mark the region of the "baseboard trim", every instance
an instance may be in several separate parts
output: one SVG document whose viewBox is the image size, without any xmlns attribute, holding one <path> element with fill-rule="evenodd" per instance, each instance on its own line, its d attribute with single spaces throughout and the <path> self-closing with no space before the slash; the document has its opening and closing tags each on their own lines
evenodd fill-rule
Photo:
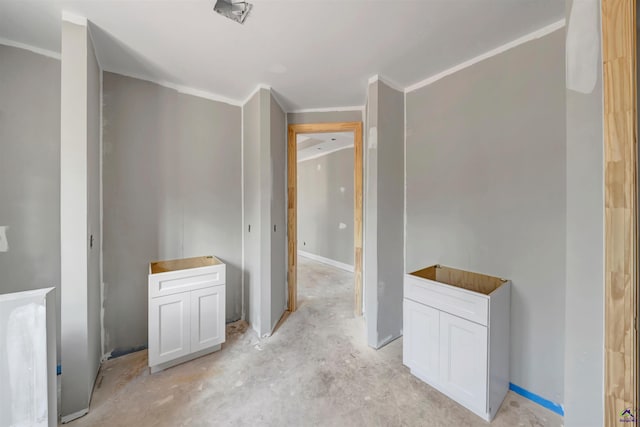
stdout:
<svg viewBox="0 0 640 427">
<path fill-rule="evenodd" d="M 85 415 L 89 412 L 89 408 L 86 408 L 68 415 L 64 416 L 61 417 L 61 423 L 64 424 L 68 423 L 77 419 Z"/>
<path fill-rule="evenodd" d="M 563 405 L 553 402 L 512 383 L 509 383 L 509 389 L 515 393 L 522 396 L 547 409 L 564 417 L 564 409 Z"/>
<path fill-rule="evenodd" d="M 354 271 L 354 266 L 331 259 L 314 254 L 300 250 L 298 250 L 298 255 L 316 261 L 353 273 Z"/>
</svg>

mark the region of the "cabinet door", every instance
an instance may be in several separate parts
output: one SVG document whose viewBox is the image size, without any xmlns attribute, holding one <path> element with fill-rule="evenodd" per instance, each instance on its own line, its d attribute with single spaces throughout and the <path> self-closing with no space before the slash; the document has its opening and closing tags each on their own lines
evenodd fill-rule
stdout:
<svg viewBox="0 0 640 427">
<path fill-rule="evenodd" d="M 440 384 L 453 397 L 464 405 L 482 412 L 486 412 L 487 382 L 487 327 L 475 323 L 440 311 Z"/>
<path fill-rule="evenodd" d="M 221 285 L 194 291 L 191 291 L 191 351 L 194 352 L 214 346 L 225 341 L 225 286 Z"/>
<path fill-rule="evenodd" d="M 149 365 L 153 366 L 167 362 L 190 353 L 190 296 L 188 292 L 150 299 L 149 316 Z"/>
<path fill-rule="evenodd" d="M 405 365 L 411 368 L 412 372 L 427 381 L 438 381 L 439 359 L 439 336 L 440 332 L 439 325 L 439 311 L 428 306 L 406 299 L 404 301 L 403 324 L 403 361 Z"/>
</svg>

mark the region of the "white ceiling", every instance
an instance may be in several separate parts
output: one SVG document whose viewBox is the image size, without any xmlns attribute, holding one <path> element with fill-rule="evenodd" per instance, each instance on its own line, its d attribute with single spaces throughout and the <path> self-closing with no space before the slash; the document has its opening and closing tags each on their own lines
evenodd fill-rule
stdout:
<svg viewBox="0 0 640 427">
<path fill-rule="evenodd" d="M 297 134 L 297 161 L 299 162 L 312 159 L 318 157 L 340 150 L 354 146 L 354 136 L 353 132 L 338 132 L 334 133 L 299 134 Z"/>
<path fill-rule="evenodd" d="M 293 0 L 250 0 L 254 6 L 244 25 L 230 21 L 212 10 L 213 0 L 96 0 L 56 1 L 0 0 L 0 38 L 60 52 L 60 17 L 63 10 L 86 17 L 93 23 L 92 33 L 100 63 L 104 70 L 190 87 L 241 103 L 260 83 L 271 86 L 286 110 L 364 105 L 368 77 L 378 74 L 401 86 L 406 87 L 519 37 L 564 18 L 565 2 L 560 0 Z"/>
</svg>

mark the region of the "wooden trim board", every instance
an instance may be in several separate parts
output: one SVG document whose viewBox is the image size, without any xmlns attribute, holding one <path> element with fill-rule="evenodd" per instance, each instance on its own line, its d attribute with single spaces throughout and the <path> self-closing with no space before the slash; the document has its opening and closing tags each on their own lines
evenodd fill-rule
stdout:
<svg viewBox="0 0 640 427">
<path fill-rule="evenodd" d="M 297 142 L 297 135 L 308 133 L 354 132 L 354 269 L 354 288 L 355 304 L 354 311 L 357 316 L 362 315 L 362 262 L 363 232 L 362 228 L 363 202 L 363 139 L 362 122 L 341 122 L 339 123 L 293 124 L 288 125 L 287 161 L 287 175 L 288 179 L 287 190 L 288 201 L 287 205 L 288 251 L 287 269 L 288 287 L 288 310 L 293 313 L 297 308 Z"/>
<path fill-rule="evenodd" d="M 602 24 L 604 111 L 605 213 L 605 289 L 604 410 L 605 426 L 620 426 L 620 413 L 627 408 L 631 408 L 634 414 L 638 406 L 637 385 L 638 365 L 637 332 L 636 327 L 638 278 L 637 273 L 637 153 L 636 2 L 628 0 L 602 0 Z"/>
</svg>

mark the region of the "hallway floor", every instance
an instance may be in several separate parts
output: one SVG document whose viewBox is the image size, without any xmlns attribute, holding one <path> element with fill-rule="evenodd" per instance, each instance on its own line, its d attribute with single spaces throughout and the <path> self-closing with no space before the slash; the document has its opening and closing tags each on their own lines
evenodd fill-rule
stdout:
<svg viewBox="0 0 640 427">
<path fill-rule="evenodd" d="M 489 424 L 414 377 L 402 363 L 402 339 L 397 340 L 377 351 L 366 346 L 363 319 L 353 317 L 353 274 L 299 256 L 299 309 L 288 317 L 271 337 L 261 339 L 242 321 L 227 325 L 227 340 L 221 351 L 153 375 L 148 374 L 146 350 L 105 362 L 99 374 L 89 414 L 69 424 L 70 427 L 97 426 L 485 426 Z M 562 417 L 510 392 L 491 426 L 562 426 Z"/>
</svg>

